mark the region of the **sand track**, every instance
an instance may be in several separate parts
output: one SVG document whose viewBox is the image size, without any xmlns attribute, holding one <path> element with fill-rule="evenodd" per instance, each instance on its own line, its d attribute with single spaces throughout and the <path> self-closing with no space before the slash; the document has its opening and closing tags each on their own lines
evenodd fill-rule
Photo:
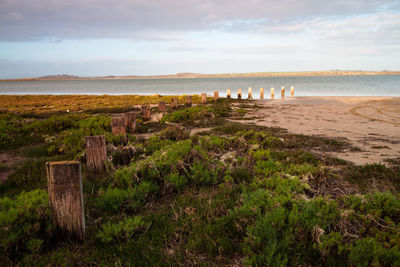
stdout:
<svg viewBox="0 0 400 267">
<path fill-rule="evenodd" d="M 291 132 L 312 135 L 326 136 L 335 138 L 342 137 L 347 138 L 354 146 L 358 147 L 363 151 L 346 151 L 342 153 L 331 153 L 335 156 L 360 164 L 376 162 L 382 162 L 387 158 L 396 158 L 400 157 L 400 98 L 388 97 L 299 97 L 295 98 L 288 98 L 284 100 L 259 100 L 255 103 L 263 108 L 253 110 L 245 115 L 254 119 L 244 122 L 267 126 L 281 127 L 287 129 Z"/>
<path fill-rule="evenodd" d="M 396 109 L 396 104 L 392 103 L 393 101 L 380 100 L 382 101 L 370 101 L 363 105 L 352 108 L 348 111 L 352 114 L 356 116 L 374 121 L 374 120 L 395 125 L 400 125 L 400 116 L 395 116 L 392 114 L 388 114 L 385 112 L 390 112 L 400 114 L 399 109 Z M 371 112 L 367 112 L 364 110 L 374 110 Z M 382 105 L 386 106 L 380 107 Z"/>
</svg>

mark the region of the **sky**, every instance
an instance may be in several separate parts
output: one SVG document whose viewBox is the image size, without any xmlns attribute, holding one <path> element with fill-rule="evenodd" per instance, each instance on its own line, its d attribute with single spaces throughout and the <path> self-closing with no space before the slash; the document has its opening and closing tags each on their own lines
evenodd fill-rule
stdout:
<svg viewBox="0 0 400 267">
<path fill-rule="evenodd" d="M 400 0 L 392 0 L 213 0 L 117 0 L 0 0 L 0 78 L 34 77 L 57 74 L 68 74 L 82 76 L 128 75 L 159 75 L 185 72 L 202 73 L 233 73 L 332 70 L 400 70 Z"/>
</svg>

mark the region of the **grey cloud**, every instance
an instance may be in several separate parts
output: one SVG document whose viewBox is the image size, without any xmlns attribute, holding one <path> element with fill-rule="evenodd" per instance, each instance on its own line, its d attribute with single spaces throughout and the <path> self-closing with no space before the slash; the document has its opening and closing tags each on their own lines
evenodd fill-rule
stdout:
<svg viewBox="0 0 400 267">
<path fill-rule="evenodd" d="M 20 40 L 50 38 L 58 39 L 69 38 L 140 38 L 149 39 L 168 38 L 168 35 L 178 35 L 188 31 L 221 30 L 239 31 L 252 29 L 262 22 L 272 27 L 279 29 L 279 25 L 290 22 L 307 20 L 327 16 L 344 16 L 373 13 L 379 10 L 399 10 L 398 0 L 342 0 L 332 1 L 310 0 L 283 0 L 279 1 L 271 0 L 222 0 L 218 1 L 204 0 L 155 0 L 151 1 L 123 0 L 116 1 L 106 0 L 72 0 L 66 1 L 44 0 L 0 0 L 0 40 Z"/>
</svg>

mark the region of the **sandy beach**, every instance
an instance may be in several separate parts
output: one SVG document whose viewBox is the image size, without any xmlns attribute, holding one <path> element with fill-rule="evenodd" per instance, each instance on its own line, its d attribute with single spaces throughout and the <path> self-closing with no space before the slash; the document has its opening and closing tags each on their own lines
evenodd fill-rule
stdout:
<svg viewBox="0 0 400 267">
<path fill-rule="evenodd" d="M 396 158 L 400 156 L 400 98 L 390 97 L 296 97 L 292 98 L 269 100 L 259 100 L 254 102 L 263 107 L 251 111 L 245 116 L 254 119 L 247 122 L 259 125 L 285 128 L 294 133 L 324 136 L 339 138 L 346 138 L 355 146 L 361 149 L 358 151 L 350 150 L 343 153 L 336 153 L 335 156 L 358 164 L 362 164 L 376 162 L 382 162 L 387 158 Z"/>
</svg>

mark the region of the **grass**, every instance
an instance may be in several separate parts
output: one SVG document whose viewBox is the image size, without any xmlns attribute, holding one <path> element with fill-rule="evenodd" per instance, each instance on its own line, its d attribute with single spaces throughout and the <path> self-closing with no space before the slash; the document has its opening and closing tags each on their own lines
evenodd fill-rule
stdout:
<svg viewBox="0 0 400 267">
<path fill-rule="evenodd" d="M 352 149 L 346 140 L 292 134 L 281 128 L 263 127 L 229 121 L 239 115 L 233 110 L 229 101 L 222 100 L 208 105 L 169 111 L 160 122 L 144 123 L 138 119 L 139 133 L 153 133 L 149 139 L 140 139 L 130 135 L 126 143 L 111 135 L 108 111 L 123 110 L 123 105 L 95 107 L 101 96 L 86 100 L 86 112 L 48 116 L 42 115 L 43 102 L 34 103 L 34 96 L 31 105 L 37 105 L 38 111 L 29 107 L 24 111 L 36 112 L 33 116 L 4 113 L 0 126 L 7 130 L 9 140 L 3 143 L 3 151 L 12 151 L 28 159 L 13 166 L 14 173 L 0 185 L 0 256 L 3 266 L 20 265 L 92 265 L 189 266 L 193 265 L 210 266 L 248 265 L 291 266 L 325 265 L 330 266 L 387 266 L 400 264 L 399 234 L 400 226 L 400 165 L 397 159 L 388 161 L 387 166 L 379 164 L 357 166 L 336 158 L 321 156 L 320 152 Z M 47 199 L 45 161 L 82 160 L 83 192 L 87 235 L 83 242 L 56 239 Z M 95 174 L 86 171 L 85 162 L 84 135 L 106 134 L 109 160 L 105 173 Z M 197 127 L 212 127 L 200 135 L 190 135 L 188 130 Z M 21 98 L 22 103 L 28 99 Z"/>
</svg>

